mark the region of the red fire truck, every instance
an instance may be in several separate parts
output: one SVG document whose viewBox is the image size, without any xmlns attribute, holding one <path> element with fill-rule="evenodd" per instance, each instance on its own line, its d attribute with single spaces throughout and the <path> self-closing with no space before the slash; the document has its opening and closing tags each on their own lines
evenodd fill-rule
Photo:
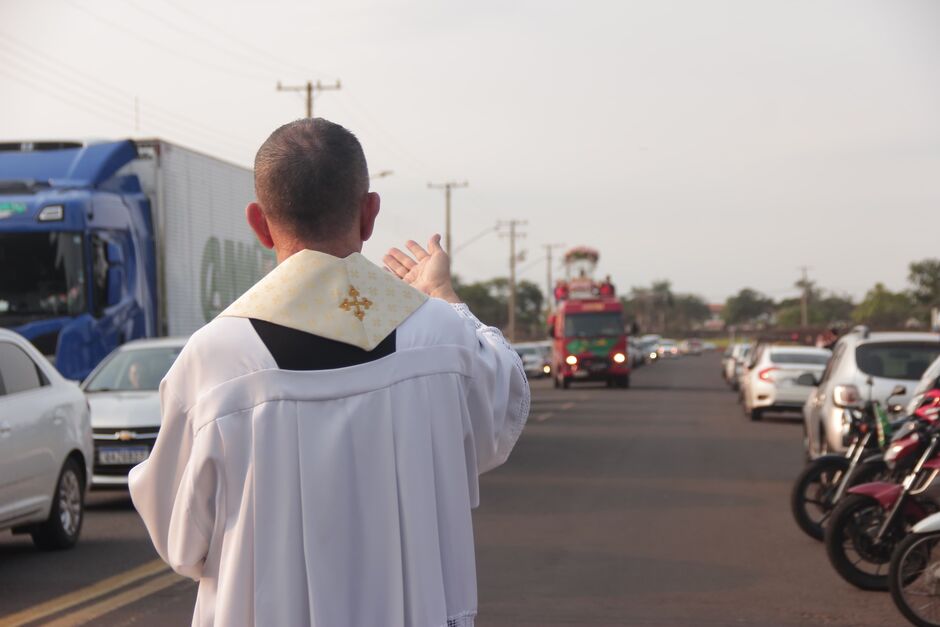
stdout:
<svg viewBox="0 0 940 627">
<path fill-rule="evenodd" d="M 558 282 L 555 289 L 556 309 L 549 319 L 549 332 L 553 340 L 552 371 L 556 387 L 568 388 L 573 381 L 605 381 L 609 387 L 630 387 L 630 367 L 622 304 L 616 297 L 614 287 L 609 278 L 599 283 L 590 278 L 600 254 L 592 249 L 580 247 L 568 251 L 564 257 L 568 278 Z M 575 271 L 575 278 L 570 278 Z"/>
</svg>

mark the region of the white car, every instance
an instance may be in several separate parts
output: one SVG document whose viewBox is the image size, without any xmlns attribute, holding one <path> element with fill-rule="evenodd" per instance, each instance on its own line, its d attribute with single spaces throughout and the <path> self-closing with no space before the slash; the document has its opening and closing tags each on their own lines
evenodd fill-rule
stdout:
<svg viewBox="0 0 940 627">
<path fill-rule="evenodd" d="M 46 550 L 70 548 L 78 541 L 84 517 L 84 500 L 93 458 L 93 447 L 88 405 L 77 385 L 63 378 L 47 360 L 26 340 L 14 332 L 0 328 L 0 529 L 12 529 L 14 533 L 30 533 L 36 547 Z"/>
<path fill-rule="evenodd" d="M 741 393 L 745 413 L 754 421 L 760 420 L 764 412 L 773 411 L 786 411 L 801 412 L 811 390 L 797 381 L 801 375 L 810 374 L 815 380 L 820 377 L 831 356 L 829 349 L 799 346 L 784 346 L 762 343 L 757 346 L 745 373 L 741 378 Z"/>
<path fill-rule="evenodd" d="M 924 332 L 870 332 L 866 327 L 858 327 L 840 338 L 833 351 L 832 359 L 821 376 L 817 380 L 803 409 L 805 447 L 811 459 L 829 452 L 841 453 L 846 449 L 851 436 L 850 426 L 846 421 L 844 409 L 858 405 L 870 398 L 885 403 L 896 386 L 905 387 L 905 393 L 893 396 L 890 403 L 903 405 L 909 402 L 917 383 L 933 361 L 940 355 L 940 334 Z"/>
<path fill-rule="evenodd" d="M 534 343 L 520 343 L 513 345 L 513 349 L 519 354 L 522 360 L 525 373 L 531 378 L 540 378 L 549 375 L 551 371 L 550 360 L 550 356 L 546 360 L 546 352 L 543 343 Z"/>
<path fill-rule="evenodd" d="M 161 418 L 158 388 L 161 381 L 186 343 L 186 338 L 140 339 L 126 343 L 114 351 L 87 377 L 82 386 L 91 408 L 91 422 L 94 432 L 94 446 L 95 450 L 92 486 L 96 488 L 126 488 L 129 469 L 148 458 L 159 431 Z"/>
</svg>

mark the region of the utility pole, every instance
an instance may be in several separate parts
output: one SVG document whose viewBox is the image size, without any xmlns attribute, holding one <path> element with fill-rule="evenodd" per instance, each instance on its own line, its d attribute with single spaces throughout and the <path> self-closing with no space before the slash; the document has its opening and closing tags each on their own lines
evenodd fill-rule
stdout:
<svg viewBox="0 0 940 627">
<path fill-rule="evenodd" d="M 805 330 L 808 326 L 808 310 L 809 288 L 808 271 L 810 268 L 801 265 L 800 269 L 802 274 L 802 278 L 799 284 L 802 288 L 801 301 L 801 327 Z"/>
<path fill-rule="evenodd" d="M 323 84 L 318 79 L 315 83 L 309 80 L 304 85 L 294 86 L 283 86 L 279 80 L 277 84 L 277 91 L 292 91 L 296 92 L 301 91 L 305 92 L 306 96 L 306 118 L 313 118 L 313 112 L 314 96 L 315 92 L 320 92 L 330 90 L 341 90 L 341 80 L 336 80 L 335 84 L 329 85 Z"/>
<path fill-rule="evenodd" d="M 508 328 L 509 342 L 515 342 L 516 338 L 516 299 L 517 295 L 516 284 L 516 264 L 518 260 L 518 256 L 516 252 L 516 238 L 525 238 L 525 234 L 517 232 L 517 227 L 527 225 L 527 221 L 517 220 L 511 220 L 497 223 L 499 228 L 508 228 L 508 233 L 501 233 L 501 237 L 508 237 L 510 241 L 510 256 L 509 260 L 510 270 L 509 286 L 510 290 L 508 311 L 509 317 Z"/>
<path fill-rule="evenodd" d="M 468 181 L 459 182 L 449 181 L 447 182 L 438 184 L 432 183 L 428 183 L 428 189 L 443 189 L 445 192 L 445 250 L 450 255 L 452 251 L 451 244 L 451 190 L 457 188 L 464 188 L 468 186 Z"/>
<path fill-rule="evenodd" d="M 556 249 L 562 248 L 566 245 L 558 243 L 543 245 L 546 251 L 547 271 L 546 310 L 549 314 L 553 309 L 554 295 L 552 269 L 553 271 L 553 250 Z"/>
</svg>

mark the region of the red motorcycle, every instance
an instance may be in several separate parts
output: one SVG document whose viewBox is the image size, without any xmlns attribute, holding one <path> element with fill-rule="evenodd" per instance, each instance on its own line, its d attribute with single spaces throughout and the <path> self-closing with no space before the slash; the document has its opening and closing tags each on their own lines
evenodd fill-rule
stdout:
<svg viewBox="0 0 940 627">
<path fill-rule="evenodd" d="M 833 512 L 825 533 L 826 551 L 834 568 L 849 583 L 866 590 L 888 590 L 888 566 L 895 547 L 910 531 L 915 524 L 927 516 L 940 510 L 940 506 L 924 494 L 940 472 L 940 389 L 936 387 L 925 394 L 912 419 L 897 434 L 884 455 L 886 466 L 904 479 L 899 483 L 879 481 L 853 486 Z"/>
</svg>

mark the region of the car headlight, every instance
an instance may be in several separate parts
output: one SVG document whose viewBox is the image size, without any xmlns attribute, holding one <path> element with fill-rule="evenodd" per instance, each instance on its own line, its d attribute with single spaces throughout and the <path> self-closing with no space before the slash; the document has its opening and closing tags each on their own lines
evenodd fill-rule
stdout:
<svg viewBox="0 0 940 627">
<path fill-rule="evenodd" d="M 551 372 L 551 368 L 549 365 L 545 365 L 544 364 L 543 369 L 544 374 L 550 374 Z"/>
<path fill-rule="evenodd" d="M 619 352 L 613 355 L 613 361 L 616 363 L 621 364 L 625 362 L 626 358 L 624 354 Z"/>
<path fill-rule="evenodd" d="M 565 360 L 566 364 L 567 364 L 572 366 L 577 364 L 578 362 L 578 358 L 574 355 L 568 355 Z"/>
</svg>

